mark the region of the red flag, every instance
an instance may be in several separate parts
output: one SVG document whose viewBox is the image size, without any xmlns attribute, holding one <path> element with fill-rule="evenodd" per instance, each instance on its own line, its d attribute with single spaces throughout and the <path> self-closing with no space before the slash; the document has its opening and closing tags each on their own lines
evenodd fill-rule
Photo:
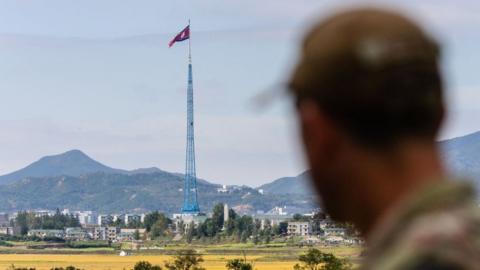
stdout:
<svg viewBox="0 0 480 270">
<path fill-rule="evenodd" d="M 174 43 L 186 40 L 190 38 L 190 31 L 189 26 L 187 26 L 170 41 L 168 45 L 169 45 L 169 47 L 173 46 Z"/>
</svg>

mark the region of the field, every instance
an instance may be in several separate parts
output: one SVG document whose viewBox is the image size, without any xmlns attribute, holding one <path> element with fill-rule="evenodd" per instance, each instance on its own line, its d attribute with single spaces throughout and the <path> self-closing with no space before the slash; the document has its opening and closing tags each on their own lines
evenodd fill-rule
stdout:
<svg viewBox="0 0 480 270">
<path fill-rule="evenodd" d="M 159 254 L 137 254 L 122 257 L 116 254 L 43 254 L 0 254 L 0 270 L 6 269 L 13 264 L 17 267 L 34 267 L 39 270 L 48 270 L 53 267 L 64 267 L 70 265 L 87 270 L 114 270 L 131 269 L 135 263 L 142 260 L 163 266 L 164 262 L 172 259 L 171 255 Z M 245 250 L 247 260 L 253 262 L 255 269 L 262 270 L 292 270 L 295 263 L 297 254 L 300 254 L 307 249 L 295 248 L 284 249 L 250 250 Z M 204 260 L 203 266 L 208 270 L 214 270 L 225 269 L 226 260 L 243 257 L 242 251 L 224 250 L 225 252 L 218 250 L 202 251 Z M 322 250 L 326 252 L 331 252 L 339 256 L 353 258 L 354 263 L 361 249 L 357 248 L 342 247 L 340 248 L 323 248 Z"/>
<path fill-rule="evenodd" d="M 39 254 L 32 255 L 26 254 L 9 254 L 5 255 L 0 255 L 0 269 L 5 269 L 12 264 L 16 266 L 29 267 L 35 266 L 38 270 L 49 269 L 55 266 L 65 266 L 72 265 L 84 269 L 100 270 L 117 269 L 131 269 L 136 262 L 143 260 L 148 261 L 153 264 L 163 265 L 164 261 L 172 259 L 170 256 L 162 255 L 149 255 L 129 256 L 121 257 L 117 255 L 61 255 Z M 239 257 L 233 256 L 205 255 L 204 257 L 205 261 L 203 265 L 208 269 L 216 270 L 219 269 L 225 269 L 226 260 Z M 260 269 L 286 269 L 291 270 L 295 262 L 291 261 L 274 262 L 260 261 L 255 263 L 255 268 Z M 259 258 L 253 257 L 248 258 L 254 260 Z"/>
</svg>

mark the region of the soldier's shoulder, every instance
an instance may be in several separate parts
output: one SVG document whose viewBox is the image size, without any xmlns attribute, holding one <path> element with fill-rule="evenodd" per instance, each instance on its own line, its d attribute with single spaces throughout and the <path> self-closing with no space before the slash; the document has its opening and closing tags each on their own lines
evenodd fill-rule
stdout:
<svg viewBox="0 0 480 270">
<path fill-rule="evenodd" d="M 393 218 L 383 227 L 378 230 L 379 236 L 366 263 L 366 269 L 479 269 L 480 261 L 480 210 L 476 203 L 471 189 L 466 186 L 455 183 L 446 183 L 422 193 L 411 203 L 391 213 Z"/>
</svg>

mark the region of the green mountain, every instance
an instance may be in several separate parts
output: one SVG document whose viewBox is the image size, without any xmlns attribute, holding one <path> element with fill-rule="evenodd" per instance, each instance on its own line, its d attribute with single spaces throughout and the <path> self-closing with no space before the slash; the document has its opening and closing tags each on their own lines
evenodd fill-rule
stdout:
<svg viewBox="0 0 480 270">
<path fill-rule="evenodd" d="M 165 172 L 157 172 L 146 174 L 118 174 L 94 173 L 78 177 L 68 176 L 43 177 L 39 178 L 27 178 L 8 184 L 0 186 L 0 211 L 13 211 L 29 209 L 49 209 L 62 208 L 92 210 L 104 213 L 117 213 L 134 211 L 141 212 L 156 210 L 168 213 L 179 212 L 182 202 L 182 196 L 183 178 L 177 175 Z M 315 208 L 314 198 L 310 196 L 289 196 L 263 195 L 253 188 L 247 187 L 229 187 L 230 191 L 226 193 L 219 192 L 220 185 L 212 184 L 205 181 L 198 181 L 198 188 L 200 208 L 209 211 L 217 202 L 227 203 L 231 206 L 245 206 L 252 211 L 259 210 L 267 211 L 278 205 L 286 205 L 306 210 Z"/>
<path fill-rule="evenodd" d="M 156 168 L 139 169 L 131 171 L 116 169 L 104 165 L 92 159 L 77 149 L 62 154 L 43 158 L 20 170 L 0 177 L 0 210 L 9 212 L 21 210 L 66 208 L 80 210 L 94 210 L 102 213 L 143 212 L 157 210 L 168 213 L 178 212 L 182 205 L 183 191 L 183 174 L 166 172 Z M 258 210 L 267 211 L 276 206 L 289 206 L 302 210 L 307 211 L 316 207 L 314 196 L 299 194 L 295 196 L 286 196 L 274 193 L 263 195 L 253 188 L 245 186 L 228 186 L 228 192 L 219 191 L 220 185 L 211 183 L 205 180 L 199 179 L 198 184 L 199 203 L 201 208 L 208 212 L 217 202 L 227 203 L 232 207 L 238 206 L 249 211 L 254 211 Z"/>
</svg>

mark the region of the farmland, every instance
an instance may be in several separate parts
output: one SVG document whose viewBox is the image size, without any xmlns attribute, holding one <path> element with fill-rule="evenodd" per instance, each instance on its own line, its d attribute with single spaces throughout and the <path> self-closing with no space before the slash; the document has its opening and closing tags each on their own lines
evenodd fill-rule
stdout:
<svg viewBox="0 0 480 270">
<path fill-rule="evenodd" d="M 0 269 L 6 269 L 13 264 L 17 267 L 34 267 L 39 270 L 49 269 L 53 267 L 64 267 L 69 265 L 73 265 L 79 268 L 87 270 L 100 270 L 131 269 L 136 262 L 141 261 L 148 261 L 153 264 L 157 264 L 163 266 L 164 262 L 172 259 L 171 254 L 175 252 L 175 248 L 166 250 L 148 251 L 141 251 L 133 252 L 127 256 L 120 256 L 116 253 L 99 254 L 93 250 L 84 254 L 67 254 L 69 250 L 58 250 L 63 254 L 57 254 L 52 250 L 45 250 L 31 254 L 0 254 Z M 229 247 L 195 247 L 196 250 L 203 254 L 204 261 L 203 266 L 209 270 L 225 269 L 225 265 L 227 260 L 235 258 L 242 258 L 244 253 L 248 261 L 253 262 L 254 268 L 259 270 L 280 269 L 291 270 L 294 264 L 297 263 L 296 257 L 308 249 L 304 248 L 292 247 L 268 248 L 260 249 Z M 341 257 L 347 257 L 355 264 L 361 251 L 358 247 L 322 247 L 322 251 L 333 253 Z"/>
</svg>

